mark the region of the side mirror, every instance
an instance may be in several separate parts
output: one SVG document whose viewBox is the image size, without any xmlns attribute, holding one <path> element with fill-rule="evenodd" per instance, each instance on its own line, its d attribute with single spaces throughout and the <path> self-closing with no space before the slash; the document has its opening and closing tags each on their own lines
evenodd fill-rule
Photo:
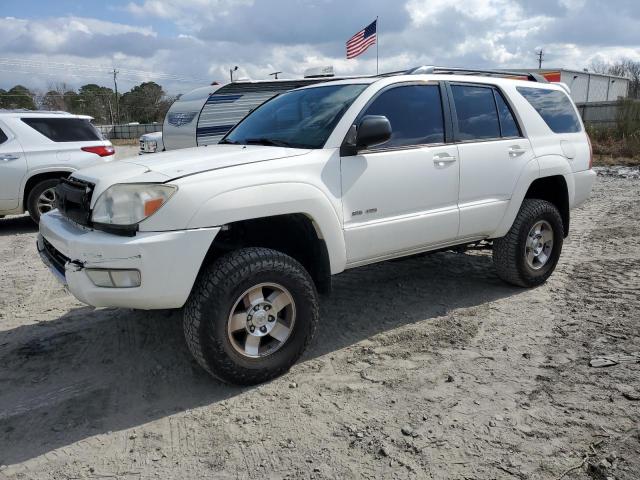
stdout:
<svg viewBox="0 0 640 480">
<path fill-rule="evenodd" d="M 356 149 L 364 149 L 385 143 L 391 138 L 392 132 L 391 125 L 387 117 L 379 115 L 366 115 L 362 120 L 357 130 L 356 143 Z"/>
</svg>

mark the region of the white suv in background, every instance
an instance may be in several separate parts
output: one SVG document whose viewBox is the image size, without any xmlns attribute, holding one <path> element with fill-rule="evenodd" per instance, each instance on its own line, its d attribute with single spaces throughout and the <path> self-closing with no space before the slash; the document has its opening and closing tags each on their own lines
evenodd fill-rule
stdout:
<svg viewBox="0 0 640 480">
<path fill-rule="evenodd" d="M 318 292 L 329 292 L 332 276 L 349 269 L 394 258 L 451 248 L 492 247 L 496 273 L 505 281 L 525 288 L 543 284 L 555 269 L 570 226 L 570 210 L 588 199 L 594 179 L 588 138 L 576 108 L 563 85 L 496 77 L 495 72 L 463 72 L 429 67 L 391 75 L 329 82 L 297 89 L 272 98 L 244 118 L 217 145 L 171 151 L 77 171 L 58 185 L 59 209 L 43 216 L 37 245 L 44 261 L 75 297 L 90 305 L 150 309 L 184 308 L 184 334 L 193 356 L 209 373 L 228 382 L 250 384 L 265 381 L 287 370 L 308 345 L 319 322 Z"/>
<path fill-rule="evenodd" d="M 0 110 L 0 217 L 13 214 L 21 214 L 28 211 L 34 221 L 38 222 L 41 214 L 52 210 L 55 199 L 55 188 L 60 178 L 69 176 L 73 171 L 113 159 L 114 149 L 109 141 L 104 140 L 90 122 L 91 117 L 58 112 L 49 112 L 18 110 Z"/>
</svg>

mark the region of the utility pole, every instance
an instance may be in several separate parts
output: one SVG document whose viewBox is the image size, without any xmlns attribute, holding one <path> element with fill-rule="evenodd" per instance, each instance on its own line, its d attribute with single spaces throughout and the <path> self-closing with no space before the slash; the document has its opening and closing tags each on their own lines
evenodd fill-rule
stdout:
<svg viewBox="0 0 640 480">
<path fill-rule="evenodd" d="M 119 111 L 119 102 L 117 84 L 117 75 L 119 72 L 114 67 L 113 72 L 114 88 L 115 92 L 116 112 L 116 123 L 118 123 L 120 118 Z"/>
<path fill-rule="evenodd" d="M 110 95 L 107 95 L 107 99 L 108 103 L 110 118 L 112 126 L 113 125 L 115 124 L 114 119 L 114 117 Z"/>
<path fill-rule="evenodd" d="M 542 47 L 540 50 L 536 51 L 536 55 L 538 59 L 538 68 L 540 69 L 542 68 L 542 64 L 544 57 L 544 53 Z"/>
<path fill-rule="evenodd" d="M 282 73 L 281 71 L 276 71 L 278 72 L 274 72 L 269 74 L 270 76 L 274 76 L 275 79 L 278 79 L 278 75 Z"/>
</svg>

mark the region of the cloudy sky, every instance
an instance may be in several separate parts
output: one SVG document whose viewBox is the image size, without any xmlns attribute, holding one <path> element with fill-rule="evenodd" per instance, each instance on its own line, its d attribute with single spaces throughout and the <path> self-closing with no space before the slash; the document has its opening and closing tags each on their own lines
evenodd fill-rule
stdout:
<svg viewBox="0 0 640 480">
<path fill-rule="evenodd" d="M 640 61 L 640 0 L 634 0 L 203 0 L 0 0 L 0 88 L 8 88 L 19 82 L 30 88 L 43 90 L 53 83 L 63 81 L 75 87 L 90 82 L 112 86 L 110 68 L 119 68 L 119 86 L 124 90 L 144 80 L 156 80 L 172 95 L 214 81 L 226 81 L 230 65 L 239 65 L 241 76 L 262 80 L 277 69 L 289 77 L 298 76 L 308 67 L 333 64 L 337 74 L 375 74 L 375 47 L 355 60 L 346 60 L 344 42 L 378 15 L 381 72 L 426 64 L 478 67 L 536 67 L 535 49 L 545 49 L 545 66 L 583 69 L 594 60 L 609 61 L 625 56 Z"/>
</svg>

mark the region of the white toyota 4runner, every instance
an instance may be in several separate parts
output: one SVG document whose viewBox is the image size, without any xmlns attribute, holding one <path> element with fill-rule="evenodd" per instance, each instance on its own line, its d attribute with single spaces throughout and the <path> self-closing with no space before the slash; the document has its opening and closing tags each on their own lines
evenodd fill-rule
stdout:
<svg viewBox="0 0 640 480">
<path fill-rule="evenodd" d="M 589 140 L 575 107 L 563 86 L 480 74 L 470 75 L 424 68 L 415 73 L 336 81 L 298 89 L 273 98 L 249 114 L 217 145 L 139 157 L 77 171 L 57 186 L 58 209 L 41 217 L 38 248 L 43 259 L 77 299 L 90 305 L 154 309 L 184 308 L 184 331 L 191 353 L 208 372 L 224 381 L 241 384 L 261 383 L 286 371 L 299 357 L 312 338 L 319 319 L 318 292 L 328 292 L 331 276 L 350 268 L 394 258 L 456 246 L 492 243 L 495 268 L 503 280 L 525 288 L 542 284 L 553 272 L 569 229 L 570 210 L 588 198 L 594 180 Z"/>
</svg>

